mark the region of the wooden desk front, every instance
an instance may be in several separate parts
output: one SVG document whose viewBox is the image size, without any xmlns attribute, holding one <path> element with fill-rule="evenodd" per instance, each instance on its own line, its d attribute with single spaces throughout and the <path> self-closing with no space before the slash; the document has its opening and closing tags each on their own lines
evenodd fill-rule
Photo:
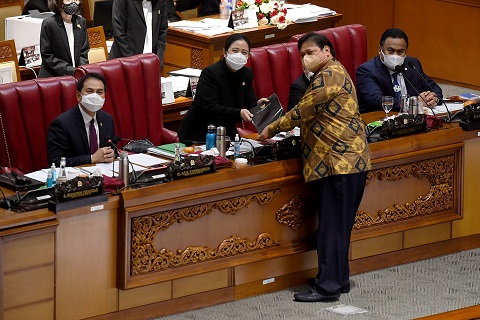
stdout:
<svg viewBox="0 0 480 320">
<path fill-rule="evenodd" d="M 183 30 L 176 28 L 169 27 L 168 32 L 168 39 L 164 59 L 164 72 L 190 67 L 202 69 L 218 60 L 223 53 L 224 42 L 231 33 L 229 33 L 213 36 L 206 36 Z M 278 43 L 287 42 L 292 35 L 334 27 L 342 17 L 341 13 L 336 15 L 320 18 L 315 22 L 297 24 L 293 23 L 283 30 L 273 26 L 260 26 L 257 28 L 238 31 L 249 38 L 252 47 L 256 47 Z"/>
<path fill-rule="evenodd" d="M 99 210 L 98 206 L 74 209 L 55 216 L 46 210 L 16 216 L 0 210 L 0 217 L 8 220 L 0 228 L 0 311 L 13 315 L 19 305 L 37 307 L 38 316 L 42 307 L 49 316 L 54 306 L 57 319 L 140 319 L 174 313 L 302 284 L 316 273 L 317 261 L 310 237 L 315 229 L 316 219 L 314 212 L 309 209 L 308 186 L 303 183 L 300 160 L 292 159 L 249 167 L 220 169 L 215 173 L 144 188 L 124 191 L 120 197 L 112 197 Z M 476 131 L 465 132 L 453 123 L 440 130 L 370 144 L 373 165 L 352 236 L 350 255 L 352 274 L 476 247 L 480 242 L 478 163 L 480 144 Z M 40 243 L 46 252 L 32 268 L 14 267 L 4 257 L 16 256 L 26 258 Z M 30 275 L 38 277 L 40 287 L 30 287 L 23 292 L 35 292 L 36 296 L 22 294 L 16 289 L 22 278 L 28 280 Z M 38 233 L 34 228 L 40 218 L 44 232 Z M 19 220 L 31 219 L 32 226 L 17 224 Z M 368 116 L 373 120 L 384 116 L 379 112 Z M 55 269 L 53 274 L 52 261 L 54 255 Z"/>
</svg>

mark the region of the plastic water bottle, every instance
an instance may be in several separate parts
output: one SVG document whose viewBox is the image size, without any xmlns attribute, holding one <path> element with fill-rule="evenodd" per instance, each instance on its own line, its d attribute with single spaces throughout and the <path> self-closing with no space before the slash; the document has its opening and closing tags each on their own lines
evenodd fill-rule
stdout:
<svg viewBox="0 0 480 320">
<path fill-rule="evenodd" d="M 56 182 L 56 168 L 55 163 L 52 163 L 50 173 L 51 171 L 52 179 L 52 184 L 53 186 Z"/>
<path fill-rule="evenodd" d="M 211 124 L 207 126 L 206 145 L 206 150 L 210 150 L 211 148 L 216 146 L 216 126 L 212 124 Z"/>
<path fill-rule="evenodd" d="M 63 182 L 67 180 L 66 165 L 66 159 L 65 157 L 61 157 L 60 164 L 60 168 L 58 176 L 56 180 L 58 182 Z"/>
<path fill-rule="evenodd" d="M 53 172 L 49 171 L 47 177 L 46 183 L 46 187 L 48 188 L 53 186 L 52 177 L 52 173 Z"/>
<path fill-rule="evenodd" d="M 234 142 L 234 158 L 235 158 L 239 157 L 240 153 L 240 139 L 238 134 L 236 134 Z"/>
</svg>

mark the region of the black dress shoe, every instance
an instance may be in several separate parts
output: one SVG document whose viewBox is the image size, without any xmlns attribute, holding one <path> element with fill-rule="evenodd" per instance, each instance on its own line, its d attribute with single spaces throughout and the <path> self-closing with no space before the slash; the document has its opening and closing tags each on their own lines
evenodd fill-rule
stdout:
<svg viewBox="0 0 480 320">
<path fill-rule="evenodd" d="M 345 294 L 350 292 L 351 286 L 355 286 L 354 285 L 353 281 L 349 281 L 347 286 L 342 286 L 340 290 L 340 293 Z M 315 279 L 316 278 L 308 278 L 308 285 L 311 287 L 315 287 L 316 284 Z"/>
<path fill-rule="evenodd" d="M 328 302 L 335 301 L 339 299 L 340 294 L 330 295 L 324 295 L 317 292 L 314 288 L 311 288 L 307 291 L 306 291 L 294 294 L 295 301 L 302 302 Z"/>
</svg>

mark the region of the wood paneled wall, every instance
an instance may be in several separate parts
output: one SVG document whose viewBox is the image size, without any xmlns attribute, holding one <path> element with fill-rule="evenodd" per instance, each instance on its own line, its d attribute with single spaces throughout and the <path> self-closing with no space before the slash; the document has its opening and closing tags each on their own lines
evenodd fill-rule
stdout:
<svg viewBox="0 0 480 320">
<path fill-rule="evenodd" d="M 403 29 L 409 37 L 409 55 L 419 58 L 426 73 L 440 82 L 480 89 L 480 63 L 477 58 L 480 51 L 480 43 L 474 33 L 480 29 L 480 2 L 468 0 L 362 0 L 352 1 L 324 0 L 315 0 L 311 2 L 334 10 L 344 15 L 339 25 L 359 23 L 367 27 L 368 44 L 369 48 L 368 53 L 370 59 L 378 53 L 378 45 L 379 39 L 384 30 L 391 27 L 397 27 Z"/>
</svg>

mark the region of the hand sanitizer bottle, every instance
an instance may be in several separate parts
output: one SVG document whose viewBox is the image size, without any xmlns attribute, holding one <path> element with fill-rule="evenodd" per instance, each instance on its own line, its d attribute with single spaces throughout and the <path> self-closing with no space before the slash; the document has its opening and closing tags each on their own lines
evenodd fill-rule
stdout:
<svg viewBox="0 0 480 320">
<path fill-rule="evenodd" d="M 238 134 L 236 134 L 234 142 L 234 158 L 235 158 L 239 157 L 240 153 L 240 139 Z"/>
<path fill-rule="evenodd" d="M 50 173 L 51 171 L 52 179 L 52 185 L 55 185 L 56 181 L 56 168 L 55 163 L 52 163 Z"/>
</svg>

